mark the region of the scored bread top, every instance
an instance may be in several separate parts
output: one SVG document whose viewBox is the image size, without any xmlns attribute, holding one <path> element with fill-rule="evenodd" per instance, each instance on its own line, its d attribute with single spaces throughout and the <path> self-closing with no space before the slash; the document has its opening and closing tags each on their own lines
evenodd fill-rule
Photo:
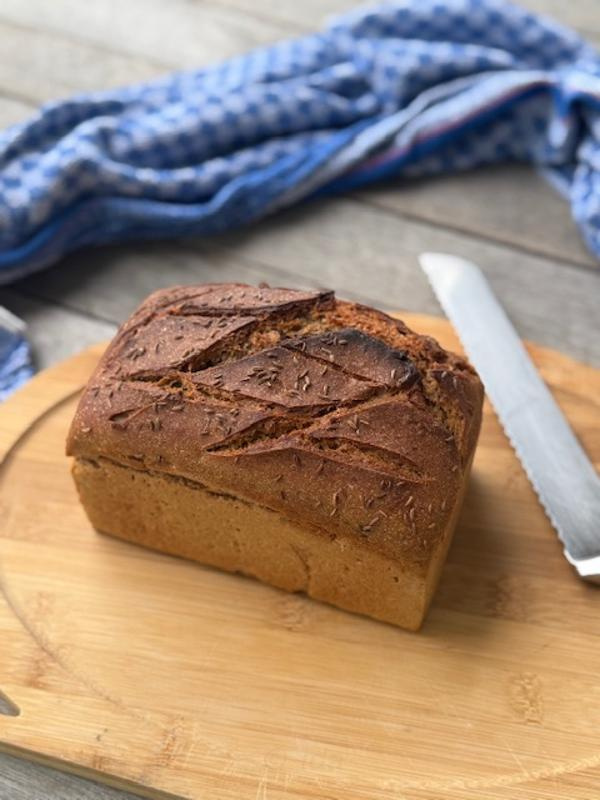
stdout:
<svg viewBox="0 0 600 800">
<path fill-rule="evenodd" d="M 477 439 L 484 391 L 478 377 L 465 360 L 442 349 L 432 338 L 414 333 L 399 321 L 366 306 L 337 300 L 332 292 L 261 288 L 237 284 L 213 284 L 161 290 L 152 294 L 120 329 L 85 389 L 69 433 L 67 454 L 94 461 L 102 457 L 133 468 L 163 473 L 199 483 L 210 490 L 258 503 L 329 536 L 350 536 L 407 566 L 424 568 L 443 537 Z"/>
</svg>

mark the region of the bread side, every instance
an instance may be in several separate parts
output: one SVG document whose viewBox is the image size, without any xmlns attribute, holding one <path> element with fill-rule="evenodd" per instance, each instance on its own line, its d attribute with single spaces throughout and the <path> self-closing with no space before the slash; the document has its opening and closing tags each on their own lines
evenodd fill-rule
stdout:
<svg viewBox="0 0 600 800">
<path fill-rule="evenodd" d="M 81 499 L 93 524 L 97 529 L 138 544 L 231 572 L 242 573 L 289 592 L 304 592 L 313 598 L 413 630 L 420 626 L 429 599 L 426 581 L 402 566 L 343 537 L 323 537 L 316 531 L 255 503 L 247 503 L 234 496 L 212 492 L 193 482 L 163 474 L 124 467 L 102 459 L 94 463 L 78 458 L 73 468 Z"/>
<path fill-rule="evenodd" d="M 331 292 L 301 292 L 234 285 L 179 287 L 153 294 L 120 330 L 84 392 L 69 435 L 68 453 L 91 463 L 101 458 L 129 469 L 188 479 L 214 493 L 225 493 L 269 510 L 327 540 L 343 540 L 389 560 L 423 579 L 432 573 L 434 560 L 447 545 L 479 430 L 483 392 L 479 378 L 464 360 L 443 350 L 434 340 L 417 334 L 389 316 L 360 305 L 336 300 Z"/>
</svg>

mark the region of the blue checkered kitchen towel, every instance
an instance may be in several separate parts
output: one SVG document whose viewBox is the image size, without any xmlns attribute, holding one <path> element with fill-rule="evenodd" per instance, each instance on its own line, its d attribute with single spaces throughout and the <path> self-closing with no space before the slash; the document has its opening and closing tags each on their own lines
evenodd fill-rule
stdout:
<svg viewBox="0 0 600 800">
<path fill-rule="evenodd" d="M 251 222 L 311 194 L 344 190 L 387 176 L 419 176 L 510 160 L 529 161 L 543 169 L 570 199 L 573 214 L 591 250 L 600 255 L 600 55 L 572 31 L 502 0 L 405 0 L 357 10 L 332 21 L 322 32 L 260 49 L 209 68 L 174 74 L 150 83 L 107 92 L 89 93 L 45 105 L 32 119 L 0 134 L 0 282 L 7 282 L 48 265 L 70 250 L 86 245 L 143 238 L 208 234 Z"/>
</svg>

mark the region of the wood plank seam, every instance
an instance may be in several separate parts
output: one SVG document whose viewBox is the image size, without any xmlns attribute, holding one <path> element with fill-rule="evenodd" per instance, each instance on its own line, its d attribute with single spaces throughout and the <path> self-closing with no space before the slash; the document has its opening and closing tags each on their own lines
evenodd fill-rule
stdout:
<svg viewBox="0 0 600 800">
<path fill-rule="evenodd" d="M 493 244 L 512 251 L 559 263 L 567 267 L 584 270 L 597 275 L 600 270 L 600 260 L 593 264 L 574 258 L 567 258 L 563 255 L 554 254 L 551 256 L 545 251 L 521 242 L 513 242 L 506 238 L 484 233 L 459 225 L 454 225 L 449 221 L 434 221 L 429 218 L 403 210 L 395 210 L 373 198 L 364 198 L 353 191 L 348 197 L 363 205 L 405 220 L 429 225 L 436 228 L 461 235 L 486 244 Z M 410 190 L 410 180 L 398 175 L 396 180 L 405 181 L 402 188 Z M 570 214 L 570 209 L 565 202 L 565 213 Z M 376 188 L 378 184 L 372 184 L 367 188 L 372 189 Z M 555 191 L 549 184 L 548 191 Z M 533 164 L 530 169 L 534 169 Z M 540 235 L 544 232 L 540 231 Z"/>
<path fill-rule="evenodd" d="M 550 260 L 548 253 L 520 242 L 515 242 L 485 233 L 453 225 L 449 221 L 443 220 L 434 221 L 424 216 L 390 208 L 378 203 L 376 199 L 361 197 L 354 192 L 345 196 L 364 206 L 376 209 L 382 213 L 392 214 L 395 218 L 418 222 L 433 228 L 438 228 L 468 236 L 478 241 L 504 247 L 512 252 L 533 255 L 540 258 Z M 132 54 L 123 49 L 107 48 L 101 46 L 85 37 L 77 37 L 49 26 L 43 29 L 50 35 L 85 47 L 94 52 L 95 50 L 117 56 L 138 58 L 161 69 L 171 71 L 176 65 L 155 61 Z M 564 255 L 558 256 L 553 255 L 552 259 L 570 267 L 595 272 L 597 268 L 576 258 L 566 259 Z M 11 88 L 0 90 L 8 97 L 31 104 L 33 110 L 39 104 L 30 96 L 15 91 Z M 43 28 L 19 23 L 0 14 L 0 18 L 9 26 L 32 32 L 37 32 Z M 213 2 L 213 8 L 228 8 L 228 4 Z M 239 12 L 250 19 L 255 17 L 247 11 Z"/>
<path fill-rule="evenodd" d="M 88 48 L 92 52 L 96 52 L 100 55 L 105 55 L 134 58 L 155 67 L 165 73 L 178 69 L 176 64 L 142 56 L 138 54 L 101 45 L 84 37 L 77 37 L 65 31 L 57 30 L 51 27 L 47 27 L 42 24 L 30 25 L 23 22 L 17 22 L 13 19 L 5 16 L 0 11 L 0 23 L 6 26 L 29 33 L 37 34 L 41 32 L 51 37 Z M 17 96 L 17 99 L 22 99 L 33 103 L 35 107 L 40 106 L 34 99 L 25 96 L 22 98 Z M 2 92 L 11 91 L 3 87 Z"/>
<path fill-rule="evenodd" d="M 69 304 L 68 300 L 50 298 L 36 293 L 33 289 L 27 288 L 21 288 L 18 283 L 16 285 L 8 287 L 0 287 L 0 288 L 10 288 L 11 292 L 24 298 L 41 301 L 49 307 L 67 311 L 82 318 L 110 324 L 119 324 L 122 320 L 115 320 L 109 317 L 87 310 L 85 312 L 73 305 Z"/>
<path fill-rule="evenodd" d="M 314 25 L 308 26 L 301 25 L 299 22 L 288 17 L 284 17 L 274 13 L 257 15 L 254 9 L 239 3 L 234 0 L 212 0 L 211 5 L 225 7 L 237 11 L 241 14 L 261 20 L 265 20 L 283 25 L 293 30 L 308 32 L 314 30 L 316 26 L 322 25 L 332 14 L 326 14 L 318 21 L 314 21 Z M 584 29 L 576 24 L 570 26 L 583 37 L 594 40 L 600 40 L 600 28 L 597 30 Z M 345 13 L 343 11 L 334 12 L 335 16 Z M 206 5 L 202 0 L 202 5 Z M 345 10 L 350 10 L 350 6 Z"/>
<path fill-rule="evenodd" d="M 265 272 L 265 276 L 271 283 L 280 280 L 286 281 L 295 286 L 315 288 L 324 288 L 320 283 L 312 278 L 292 270 L 288 270 L 268 264 L 256 258 L 246 257 L 241 258 L 234 253 L 235 257 L 239 259 L 241 267 L 258 267 Z M 43 302 L 49 306 L 63 309 L 80 316 L 111 324 L 120 324 L 122 319 L 87 311 L 83 311 L 74 303 L 70 303 L 68 299 L 58 300 L 49 297 L 41 291 L 37 291 L 29 286 L 25 290 L 17 285 L 16 287 L 10 287 L 12 292 L 26 298 Z M 366 294 L 344 291 L 344 298 L 364 303 L 375 303 L 383 308 L 394 308 L 398 305 L 391 302 L 387 305 L 379 300 L 370 297 Z M 173 248 L 192 257 L 198 257 L 198 251 L 191 245 L 187 246 L 178 240 L 173 240 Z M 211 242 L 211 246 L 216 252 L 232 253 L 232 251 L 220 245 Z M 205 240 L 210 243 L 210 237 Z"/>
<path fill-rule="evenodd" d="M 3 86 L 0 90 L 0 100 L 4 99 L 17 101 L 22 104 L 27 106 L 31 109 L 32 113 L 39 107 L 39 103 L 34 100 L 31 97 L 14 90 Z"/>
<path fill-rule="evenodd" d="M 289 18 L 285 18 L 272 13 L 257 11 L 255 6 L 251 8 L 225 0 L 212 0 L 208 2 L 201 0 L 202 7 L 211 6 L 214 8 L 220 8 L 233 11 L 241 16 L 259 23 L 267 23 L 271 25 L 279 25 L 282 29 L 282 36 L 289 35 L 293 35 L 300 36 L 315 32 L 324 26 L 328 14 L 324 14 L 320 20 L 315 20 L 313 24 L 305 25 Z M 197 4 L 197 0 L 192 1 Z"/>
<path fill-rule="evenodd" d="M 4 515 L 0 540 L 3 566 L 20 610 L 45 633 L 53 646 L 62 644 L 77 672 L 148 715 L 149 726 L 123 724 L 117 747 L 111 745 L 120 710 L 92 701 L 91 735 L 81 744 L 87 725 L 79 725 L 78 708 L 91 698 L 63 688 L 63 702 L 44 711 L 48 696 L 60 691 L 59 684 L 37 675 L 35 690 L 13 672 L 15 699 L 31 712 L 13 729 L 2 724 L 3 747 L 22 754 L 39 747 L 42 759 L 64 758 L 60 767 L 91 775 L 94 769 L 112 773 L 106 779 L 129 789 L 132 774 L 145 780 L 147 795 L 159 797 L 167 788 L 189 797 L 250 798 L 257 790 L 276 800 L 286 797 L 381 798 L 479 800 L 482 790 L 490 800 L 509 800 L 516 786 L 523 800 L 583 800 L 600 764 L 597 742 L 588 732 L 596 696 L 591 692 L 586 709 L 573 701 L 592 686 L 598 637 L 585 621 L 593 618 L 595 595 L 575 580 L 521 471 L 511 474 L 516 461 L 488 406 L 471 501 L 434 610 L 422 636 L 411 638 L 387 627 L 324 609 L 300 598 L 268 598 L 251 583 L 210 571 L 197 572 L 181 562 L 122 547 L 85 532 L 78 514 L 71 517 L 72 536 L 49 514 L 43 491 L 73 505 L 66 465 L 48 471 L 45 454 L 60 451 L 72 407 L 59 401 L 79 386 L 103 348 L 97 347 L 46 372 L 10 401 L 0 427 L 0 450 L 25 429 L 2 471 L 3 502 L 22 484 L 22 471 L 42 466 L 37 518 L 48 523 L 37 540 L 23 528 L 24 516 Z M 599 373 L 553 351 L 529 347 L 548 382 L 595 454 Z M 457 346 L 447 321 L 402 314 L 409 324 Z M 467 767 L 472 748 L 438 768 L 449 749 L 463 747 L 458 730 L 479 753 L 483 766 Z M 170 648 L 156 650 L 158 619 L 162 613 L 172 615 L 177 628 L 169 634 Z M 248 684 L 239 697 L 229 691 L 214 705 L 224 676 L 243 677 L 248 668 Z M 48 556 L 38 575 L 17 564 L 37 547 Z M 57 596 L 47 619 L 36 616 L 38 593 L 50 590 Z M 62 546 L 82 568 L 65 573 L 65 560 L 50 553 L 66 532 Z M 63 618 L 67 586 L 81 592 L 72 618 Z M 178 695 L 163 691 L 162 671 L 170 658 Z M 522 524 L 506 525 L 511 507 L 528 506 Z M 121 655 L 105 641 L 114 642 L 123 621 L 127 644 Z M 140 616 L 138 603 L 122 602 L 148 592 L 149 616 Z M 250 698 L 265 676 L 267 697 L 254 707 Z M 276 655 L 265 675 L 256 667 L 269 655 L 269 643 Z M 294 692 L 302 690 L 299 716 L 290 718 Z M 432 771 L 414 767 L 415 759 L 436 758 Z M 313 720 L 310 699 L 317 693 L 325 703 L 317 702 L 320 723 Z M 483 494 L 496 509 L 490 530 L 488 512 L 481 504 Z M 286 700 L 282 707 L 269 693 L 280 684 Z M 148 672 L 148 689 L 134 663 L 136 657 Z M 181 653 L 191 653 L 192 662 L 181 672 Z M 233 659 L 227 651 L 241 646 L 245 659 Z M 197 632 L 209 619 L 215 637 Z M 347 692 L 340 684 L 348 670 L 354 670 Z M 502 593 L 490 607 L 489 584 Z M 64 721 L 52 709 L 78 711 Z M 50 393 L 56 412 L 43 414 Z M 198 658 L 198 641 L 213 643 Z M 171 593 L 183 583 L 189 584 L 183 595 Z M 244 609 L 236 629 L 234 607 Z M 13 660 L 27 674 L 27 659 Z M 421 726 L 434 725 L 421 741 Z M 409 715 L 394 727 L 394 715 Z M 406 683 L 404 697 L 392 697 Z M 445 746 L 436 749 L 435 731 Z M 98 622 L 102 609 L 111 619 Z M 346 704 L 336 706 L 336 691 Z M 333 731 L 339 727 L 342 748 Z M 483 548 L 480 563 L 472 559 Z"/>
<path fill-rule="evenodd" d="M 418 223 L 433 228 L 449 231 L 485 244 L 490 244 L 517 254 L 531 255 L 540 260 L 550 263 L 559 264 L 569 269 L 581 270 L 596 275 L 600 274 L 600 261 L 596 267 L 574 259 L 570 260 L 558 255 L 549 257 L 547 253 L 525 246 L 520 243 L 514 243 L 486 234 L 452 225 L 447 222 L 433 222 L 427 218 L 414 215 L 409 212 L 397 210 L 369 198 L 362 198 L 355 193 L 351 193 L 346 198 L 390 217 Z M 565 212 L 570 213 L 567 205 Z M 553 191 L 549 185 L 548 190 Z"/>
</svg>

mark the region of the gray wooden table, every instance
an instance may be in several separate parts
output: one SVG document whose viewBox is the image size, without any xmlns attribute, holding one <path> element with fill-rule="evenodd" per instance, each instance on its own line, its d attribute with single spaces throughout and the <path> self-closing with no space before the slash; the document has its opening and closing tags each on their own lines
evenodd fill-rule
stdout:
<svg viewBox="0 0 600 800">
<path fill-rule="evenodd" d="M 54 268 L 0 291 L 0 302 L 27 320 L 38 367 L 43 367 L 109 335 L 145 294 L 167 284 L 230 280 L 297 286 L 330 286 L 341 295 L 382 307 L 440 314 L 440 310 L 418 268 L 415 256 L 424 249 L 445 250 L 472 258 L 482 266 L 522 336 L 555 348 L 600 367 L 600 265 L 584 248 L 566 205 L 534 172 L 522 165 L 418 182 L 394 182 L 342 198 L 316 202 L 286 212 L 251 229 L 211 240 L 109 247 L 79 252 Z M 318 27 L 325 15 L 352 6 L 350 0 L 175 0 L 95 0 L 94 4 L 67 0 L 1 0 L 0 11 L 0 127 L 26 118 L 40 102 L 79 90 L 98 89 L 146 79 L 176 68 L 189 68 Z M 0 800 L 122 800 L 129 795 L 0 754 Z M 526 0 L 529 8 L 550 13 L 600 43 L 600 19 L 596 0 Z"/>
</svg>

